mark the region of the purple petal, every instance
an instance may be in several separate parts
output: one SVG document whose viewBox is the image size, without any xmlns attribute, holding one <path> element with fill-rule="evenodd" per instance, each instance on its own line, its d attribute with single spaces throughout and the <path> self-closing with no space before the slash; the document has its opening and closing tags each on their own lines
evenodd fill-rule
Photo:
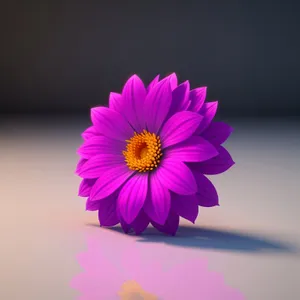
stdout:
<svg viewBox="0 0 300 300">
<path fill-rule="evenodd" d="M 181 142 L 185 140 L 191 136 L 195 131 L 199 125 L 203 117 L 197 113 L 186 111 L 182 111 L 184 112 L 179 112 L 173 115 L 164 125 L 161 131 L 160 136 L 163 148 L 165 148 Z"/>
<path fill-rule="evenodd" d="M 172 95 L 172 100 L 171 107 L 169 112 L 169 116 L 171 116 L 175 113 L 184 110 L 185 107 L 187 107 L 187 103 L 189 102 L 189 90 L 190 86 L 189 81 L 187 81 L 181 84 L 173 90 Z"/>
<path fill-rule="evenodd" d="M 145 230 L 148 226 L 150 221 L 149 220 L 148 216 L 146 214 L 142 209 L 136 218 L 132 223 L 131 226 L 136 234 L 137 235 L 138 235 L 145 231 Z"/>
<path fill-rule="evenodd" d="M 92 121 L 96 128 L 98 133 L 116 140 L 124 141 L 131 138 L 133 135 L 133 130 L 123 116 L 119 113 L 111 109 L 104 107 L 97 107 L 91 109 L 91 117 Z"/>
<path fill-rule="evenodd" d="M 172 92 L 175 88 L 176 88 L 178 84 L 178 80 L 176 75 L 177 74 L 173 73 L 171 74 L 167 77 L 165 77 L 170 79 L 170 82 Z"/>
<path fill-rule="evenodd" d="M 138 215 L 144 204 L 147 195 L 148 185 L 148 173 L 140 174 L 142 173 L 136 173 L 132 178 L 127 181 L 121 190 L 119 194 L 118 201 L 118 209 L 125 222 L 128 224 L 132 223 Z"/>
<path fill-rule="evenodd" d="M 81 158 L 78 163 L 76 167 L 75 174 L 79 175 L 78 174 L 80 173 L 81 169 L 83 166 L 87 161 L 87 159 L 85 159 Z"/>
<path fill-rule="evenodd" d="M 214 122 L 210 124 L 210 125 L 202 134 L 203 137 L 213 144 L 217 146 L 218 146 L 225 142 L 233 131 L 233 128 L 227 124 L 223 122 Z"/>
<path fill-rule="evenodd" d="M 177 161 L 190 162 L 201 162 L 209 159 L 213 157 L 219 155 L 215 147 L 207 141 L 201 137 L 197 136 L 193 136 L 181 143 L 175 145 L 166 149 L 164 154 L 164 158 L 169 158 Z"/>
<path fill-rule="evenodd" d="M 146 97 L 144 109 L 144 115 L 147 126 L 148 131 L 152 133 L 157 133 L 165 119 L 169 111 L 171 105 L 172 97 L 171 87 L 170 82 L 170 77 L 161 81 L 157 84 L 151 89 Z"/>
<path fill-rule="evenodd" d="M 114 166 L 125 165 L 124 156 L 120 155 L 110 154 L 100 154 L 90 158 L 82 167 L 79 173 L 79 176 L 83 178 L 96 178 L 100 177 L 105 170 L 108 170 L 114 167 Z"/>
<path fill-rule="evenodd" d="M 176 73 L 172 72 L 174 73 L 172 73 L 169 75 L 163 78 L 160 82 L 164 81 L 165 80 L 169 80 L 170 82 L 171 90 L 173 91 L 178 85 L 178 81 Z"/>
<path fill-rule="evenodd" d="M 190 96 L 191 104 L 189 108 L 189 110 L 193 111 L 194 112 L 199 112 L 203 105 L 204 104 L 207 92 L 207 87 L 201 87 L 195 89 L 190 92 Z"/>
<path fill-rule="evenodd" d="M 211 159 L 201 163 L 197 166 L 197 168 L 202 174 L 213 175 L 222 173 L 226 171 L 235 164 L 227 150 L 224 147 L 220 146 L 217 149 L 219 153 L 219 155 Z"/>
<path fill-rule="evenodd" d="M 144 85 L 141 79 L 137 75 L 133 75 L 126 83 L 124 87 L 122 92 L 123 104 L 123 114 L 135 130 L 139 132 L 145 129 L 143 114 L 144 102 L 145 102 L 146 94 L 147 93 Z"/>
<path fill-rule="evenodd" d="M 100 204 L 100 203 L 102 200 L 95 201 L 91 201 L 89 197 L 86 202 L 86 210 L 89 211 L 94 211 L 99 210 Z"/>
<path fill-rule="evenodd" d="M 81 197 L 88 197 L 90 194 L 92 188 L 96 181 L 96 179 L 83 179 L 80 185 L 79 190 L 79 194 L 77 194 Z"/>
<path fill-rule="evenodd" d="M 172 210 L 180 216 L 188 220 L 193 223 L 195 223 L 195 221 L 198 215 L 198 204 L 196 195 L 183 196 L 175 194 L 172 194 Z"/>
<path fill-rule="evenodd" d="M 159 79 L 160 75 L 157 75 L 150 83 L 147 88 L 148 93 L 159 81 Z"/>
<path fill-rule="evenodd" d="M 158 177 L 158 172 L 154 172 L 150 174 L 149 190 L 147 198 L 144 206 L 144 210 L 151 220 L 152 220 L 159 224 L 163 225 L 166 221 L 169 214 L 171 202 L 170 193 L 167 188 L 162 185 Z"/>
<path fill-rule="evenodd" d="M 198 205 L 205 207 L 210 207 L 217 206 L 219 205 L 218 196 L 217 192 L 214 186 L 208 178 L 207 178 L 196 169 L 192 169 L 195 178 L 197 183 L 198 188 L 197 197 Z"/>
<path fill-rule="evenodd" d="M 116 196 L 117 198 L 116 192 L 108 197 L 99 201 L 99 203 L 98 218 L 101 226 L 113 226 L 118 225 L 119 221 L 116 210 Z"/>
<path fill-rule="evenodd" d="M 201 134 L 210 124 L 214 117 L 215 117 L 218 105 L 218 103 L 216 100 L 215 102 L 211 102 L 205 103 L 202 107 L 199 112 L 203 117 L 203 119 L 200 124 L 196 131 L 196 134 Z"/>
<path fill-rule="evenodd" d="M 151 224 L 159 231 L 165 233 L 169 235 L 175 235 L 178 229 L 179 225 L 179 215 L 171 211 L 170 211 L 169 215 L 164 225 L 160 225 L 155 222 L 152 221 Z"/>
<path fill-rule="evenodd" d="M 189 195 L 197 193 L 197 187 L 195 179 L 190 169 L 183 163 L 179 161 L 175 161 L 170 159 L 164 159 L 156 171 L 157 172 L 157 176 L 160 182 L 168 189 L 178 194 L 183 195 Z"/>
<path fill-rule="evenodd" d="M 104 171 L 102 175 L 98 179 L 94 185 L 92 189 L 90 197 L 92 201 L 99 200 L 103 199 L 110 195 L 120 187 L 130 176 L 134 174 L 134 171 L 129 170 L 127 166 L 125 164 L 115 165 L 111 167 L 111 168 Z"/>
<path fill-rule="evenodd" d="M 120 213 L 119 209 L 118 208 L 118 204 L 117 206 L 117 215 L 122 229 L 125 234 L 126 232 L 126 234 L 130 232 L 132 228 L 131 225 L 132 224 L 127 224 L 124 220 Z"/>
<path fill-rule="evenodd" d="M 90 158 L 96 155 L 101 154 L 111 154 L 122 155 L 122 151 L 126 148 L 126 144 L 127 143 L 116 140 L 111 139 L 105 136 L 94 136 L 89 139 L 83 143 L 83 145 L 78 149 L 77 153 L 83 158 L 89 159 Z"/>
<path fill-rule="evenodd" d="M 100 135 L 97 132 L 96 128 L 93 126 L 91 126 L 87 128 L 81 135 L 84 140 L 87 140 L 95 136 Z"/>
<path fill-rule="evenodd" d="M 120 113 L 122 113 L 122 98 L 121 94 L 117 93 L 111 92 L 109 96 L 109 108 L 114 110 Z"/>
<path fill-rule="evenodd" d="M 124 233 L 128 233 L 131 229 L 132 228 L 131 225 L 128 224 L 119 216 L 121 226 L 124 232 Z"/>
<path fill-rule="evenodd" d="M 189 109 L 191 103 L 190 99 L 189 102 L 188 100 L 182 108 L 181 111 L 184 111 Z"/>
</svg>

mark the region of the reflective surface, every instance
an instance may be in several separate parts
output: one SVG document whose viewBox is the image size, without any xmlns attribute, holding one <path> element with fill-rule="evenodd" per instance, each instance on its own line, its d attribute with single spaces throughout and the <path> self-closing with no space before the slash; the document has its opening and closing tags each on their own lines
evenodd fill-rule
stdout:
<svg viewBox="0 0 300 300">
<path fill-rule="evenodd" d="M 218 290 L 230 289 L 245 296 L 245 300 L 268 299 L 276 300 L 300 298 L 299 274 L 300 270 L 300 232 L 299 219 L 300 203 L 299 199 L 300 153 L 299 122 L 278 120 L 266 121 L 231 121 L 235 131 L 226 145 L 237 164 L 228 172 L 211 178 L 218 190 L 220 197 L 220 207 L 201 210 L 196 226 L 192 227 L 183 221 L 177 237 L 165 237 L 150 228 L 145 234 L 139 237 L 124 235 L 117 230 L 99 229 L 96 212 L 85 212 L 85 200 L 76 196 L 80 179 L 73 175 L 77 159 L 75 151 L 81 142 L 80 133 L 87 126 L 86 122 L 74 117 L 60 119 L 56 118 L 24 119 L 12 118 L 1 120 L 0 127 L 1 200 L 0 225 L 1 238 L 0 263 L 1 267 L 0 280 L 1 284 L 0 299 L 44 299 L 75 299 L 81 294 L 73 287 L 74 280 L 82 274 L 83 268 L 78 259 L 80 254 L 90 251 L 90 243 L 101 241 L 100 248 L 109 255 L 106 262 L 115 264 L 116 270 L 122 266 L 126 246 L 130 254 L 138 252 L 142 264 L 156 265 L 167 269 L 161 272 L 154 268 L 148 275 L 145 267 L 132 270 L 131 265 L 124 266 L 119 285 L 115 275 L 116 293 L 125 293 L 135 289 L 148 293 L 148 297 L 174 297 L 171 290 L 180 295 L 180 287 L 187 288 L 197 300 L 206 295 L 200 285 L 203 276 Z M 164 274 L 162 287 L 148 286 L 153 274 Z M 127 271 L 141 270 L 136 280 Z M 191 268 L 199 262 L 199 270 Z M 198 278 L 198 286 L 193 286 L 197 283 L 192 277 Z M 209 271 L 214 271 L 210 281 Z M 168 274 L 168 268 L 175 271 Z M 135 261 L 132 257 L 127 262 Z"/>
</svg>

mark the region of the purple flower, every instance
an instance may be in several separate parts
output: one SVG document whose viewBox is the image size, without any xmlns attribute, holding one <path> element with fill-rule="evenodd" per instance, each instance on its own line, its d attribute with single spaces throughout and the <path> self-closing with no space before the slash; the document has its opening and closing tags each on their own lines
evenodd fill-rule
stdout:
<svg viewBox="0 0 300 300">
<path fill-rule="evenodd" d="M 213 185 L 205 175 L 219 174 L 229 169 L 234 163 L 229 153 L 221 145 L 231 134 L 233 128 L 222 122 L 212 122 L 217 110 L 218 101 L 205 103 L 206 87 L 202 87 L 191 90 L 188 81 L 178 85 L 175 73 L 159 81 L 158 75 L 147 88 L 136 74 L 126 82 L 121 94 L 111 93 L 109 99 L 109 107 L 96 107 L 91 109 L 92 126 L 85 130 L 82 135 L 84 142 L 77 152 L 81 158 L 77 166 L 76 172 L 82 179 L 79 190 L 79 196 L 87 197 L 86 210 L 98 210 L 100 226 L 113 226 L 120 223 L 125 233 L 133 229 L 137 235 L 144 231 L 150 223 L 160 231 L 172 235 L 177 232 L 180 216 L 194 223 L 198 215 L 198 206 L 210 207 L 218 205 L 218 195 Z"/>
</svg>

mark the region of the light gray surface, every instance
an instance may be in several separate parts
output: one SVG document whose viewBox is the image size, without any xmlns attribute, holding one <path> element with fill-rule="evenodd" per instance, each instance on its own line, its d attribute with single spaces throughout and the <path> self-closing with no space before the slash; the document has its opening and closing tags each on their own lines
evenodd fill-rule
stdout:
<svg viewBox="0 0 300 300">
<path fill-rule="evenodd" d="M 167 238 L 150 234 L 137 238 L 137 244 L 146 247 L 160 247 L 168 250 L 170 263 L 179 256 L 200 257 L 208 258 L 210 268 L 224 275 L 226 283 L 239 290 L 250 300 L 300 300 L 300 223 L 299 219 L 300 205 L 300 136 L 299 132 L 300 124 L 295 121 L 286 122 L 278 120 L 262 122 L 250 121 L 232 122 L 236 130 L 227 145 L 237 165 L 227 173 L 212 178 L 220 194 L 220 207 L 211 209 L 202 209 L 196 225 L 207 230 L 195 232 L 184 227 L 176 238 Z M 23 299 L 27 300 L 74 299 L 78 293 L 70 288 L 69 283 L 73 277 L 81 271 L 75 256 L 86 249 L 86 234 L 98 234 L 102 229 L 89 225 L 97 223 L 97 213 L 84 211 L 84 200 L 77 197 L 77 188 L 80 181 L 73 173 L 77 159 L 74 153 L 81 141 L 79 135 L 84 126 L 81 122 L 71 118 L 60 122 L 56 120 L 46 119 L 29 122 L 17 119 L 1 120 L 0 151 L 1 213 L 0 220 L 1 243 L 0 254 L 0 299 L 13 300 Z M 136 238 L 129 236 L 120 239 L 120 234 L 115 232 L 107 232 L 106 237 L 116 253 L 116 248 L 121 250 L 124 240 Z"/>
</svg>

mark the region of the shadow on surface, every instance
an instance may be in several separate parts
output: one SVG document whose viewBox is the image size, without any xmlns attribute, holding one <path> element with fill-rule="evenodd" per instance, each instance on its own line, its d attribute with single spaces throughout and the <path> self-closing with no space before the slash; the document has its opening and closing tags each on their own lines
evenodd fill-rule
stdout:
<svg viewBox="0 0 300 300">
<path fill-rule="evenodd" d="M 294 246 L 262 236 L 238 232 L 204 228 L 197 227 L 193 227 L 182 225 L 179 229 L 176 236 L 167 236 L 158 232 L 155 228 L 149 227 L 141 236 L 136 236 L 133 234 L 129 234 L 129 236 L 136 238 L 137 242 L 146 243 L 162 243 L 179 247 L 219 250 L 241 252 L 287 252 L 294 253 L 298 252 Z M 111 228 L 106 229 L 124 234 L 120 227 L 115 227 Z M 99 225 L 93 224 L 89 224 L 89 226 L 95 226 L 99 227 Z"/>
</svg>

